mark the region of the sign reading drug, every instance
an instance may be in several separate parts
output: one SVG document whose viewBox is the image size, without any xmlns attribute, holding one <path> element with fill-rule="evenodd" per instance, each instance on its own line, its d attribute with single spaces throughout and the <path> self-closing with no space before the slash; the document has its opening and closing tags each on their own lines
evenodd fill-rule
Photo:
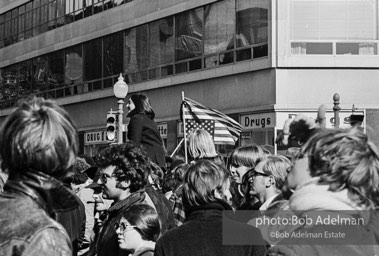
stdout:
<svg viewBox="0 0 379 256">
<path fill-rule="evenodd" d="M 86 145 L 93 144 L 101 144 L 107 142 L 106 137 L 106 131 L 97 131 L 93 132 L 86 132 L 85 135 L 85 143 Z"/>
<path fill-rule="evenodd" d="M 266 128 L 274 128 L 275 126 L 275 113 L 264 113 L 260 114 L 256 114 L 242 115 L 240 117 L 240 123 L 242 126 L 244 130 L 248 130 Z"/>
</svg>

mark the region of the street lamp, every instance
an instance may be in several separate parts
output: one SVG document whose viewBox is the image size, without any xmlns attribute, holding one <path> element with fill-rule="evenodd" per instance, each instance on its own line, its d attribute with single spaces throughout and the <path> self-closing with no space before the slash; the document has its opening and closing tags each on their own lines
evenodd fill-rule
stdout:
<svg viewBox="0 0 379 256">
<path fill-rule="evenodd" d="M 341 109 L 339 105 L 340 103 L 340 95 L 337 93 L 336 92 L 333 96 L 333 101 L 334 105 L 333 109 L 334 113 L 334 124 L 335 128 L 339 128 L 340 124 L 339 116 L 339 112 Z"/>
<path fill-rule="evenodd" d="M 126 96 L 128 92 L 128 86 L 125 82 L 123 77 L 121 73 L 120 74 L 119 78 L 118 76 L 118 81 L 114 84 L 113 91 L 116 98 L 118 98 L 118 101 L 117 101 L 119 109 L 117 113 L 118 115 L 118 144 L 122 144 L 123 140 L 123 128 L 122 130 L 123 122 L 123 106 L 124 102 L 123 100 Z"/>
</svg>

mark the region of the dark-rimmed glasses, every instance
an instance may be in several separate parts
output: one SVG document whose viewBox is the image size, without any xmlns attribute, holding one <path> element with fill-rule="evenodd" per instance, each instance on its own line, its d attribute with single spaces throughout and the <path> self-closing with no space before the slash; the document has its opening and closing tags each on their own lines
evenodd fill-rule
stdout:
<svg viewBox="0 0 379 256">
<path fill-rule="evenodd" d="M 125 222 L 119 222 L 121 223 L 116 223 L 114 227 L 117 232 L 118 228 L 123 233 L 126 231 L 130 230 L 135 229 L 138 231 L 138 227 L 137 227 L 133 225 L 129 225 Z"/>
<path fill-rule="evenodd" d="M 251 176 L 252 177 L 260 176 L 264 176 L 267 177 L 271 175 L 268 174 L 255 171 L 255 169 L 250 170 L 252 171 Z"/>
</svg>

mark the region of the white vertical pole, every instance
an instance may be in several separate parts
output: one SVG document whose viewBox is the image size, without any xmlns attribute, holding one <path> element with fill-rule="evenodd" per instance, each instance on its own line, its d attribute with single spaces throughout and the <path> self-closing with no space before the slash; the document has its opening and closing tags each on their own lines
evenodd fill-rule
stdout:
<svg viewBox="0 0 379 256">
<path fill-rule="evenodd" d="M 124 101 L 121 99 L 119 99 L 117 103 L 118 103 L 119 108 L 118 113 L 118 144 L 122 144 L 123 142 L 123 107 Z"/>
<path fill-rule="evenodd" d="M 182 107 L 183 124 L 184 143 L 185 157 L 185 161 L 186 165 L 188 163 L 187 148 L 187 144 L 186 129 L 185 130 L 186 125 L 185 118 L 185 114 L 184 107 Z M 182 104 L 184 101 L 184 91 L 182 91 Z"/>
</svg>

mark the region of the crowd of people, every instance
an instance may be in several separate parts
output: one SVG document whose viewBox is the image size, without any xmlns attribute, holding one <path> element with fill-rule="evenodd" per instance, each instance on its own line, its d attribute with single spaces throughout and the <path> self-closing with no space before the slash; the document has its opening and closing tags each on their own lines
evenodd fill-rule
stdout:
<svg viewBox="0 0 379 256">
<path fill-rule="evenodd" d="M 128 139 L 126 143 L 108 146 L 96 156 L 78 155 L 77 131 L 73 121 L 65 110 L 53 101 L 34 97 L 23 101 L 5 120 L 0 131 L 0 157 L 1 161 L 0 182 L 0 255 L 77 255 L 81 256 L 124 255 L 142 256 L 201 255 L 362 255 L 379 255 L 379 244 L 378 219 L 375 211 L 379 204 L 379 154 L 377 148 L 359 128 L 343 129 L 326 129 L 322 126 L 304 126 L 302 144 L 295 156 L 274 154 L 257 145 L 236 146 L 226 159 L 218 153 L 209 133 L 204 130 L 194 130 L 188 137 L 188 160 L 180 154 L 172 158 L 165 158 L 165 151 L 159 137 L 154 120 L 154 113 L 146 95 L 136 94 L 130 98 L 128 105 L 130 120 Z M 354 230 L 355 236 L 366 240 L 324 244 L 310 242 L 297 244 L 288 237 L 274 239 L 270 234 L 281 227 L 267 226 L 263 228 L 257 224 L 260 217 L 274 218 L 287 210 L 301 218 L 318 211 L 341 212 L 346 219 L 360 217 L 366 221 Z M 308 232 L 319 233 L 325 227 L 307 224 L 295 227 L 296 232 Z M 297 126 L 292 122 L 293 129 L 286 129 L 286 139 L 299 138 Z"/>
</svg>

